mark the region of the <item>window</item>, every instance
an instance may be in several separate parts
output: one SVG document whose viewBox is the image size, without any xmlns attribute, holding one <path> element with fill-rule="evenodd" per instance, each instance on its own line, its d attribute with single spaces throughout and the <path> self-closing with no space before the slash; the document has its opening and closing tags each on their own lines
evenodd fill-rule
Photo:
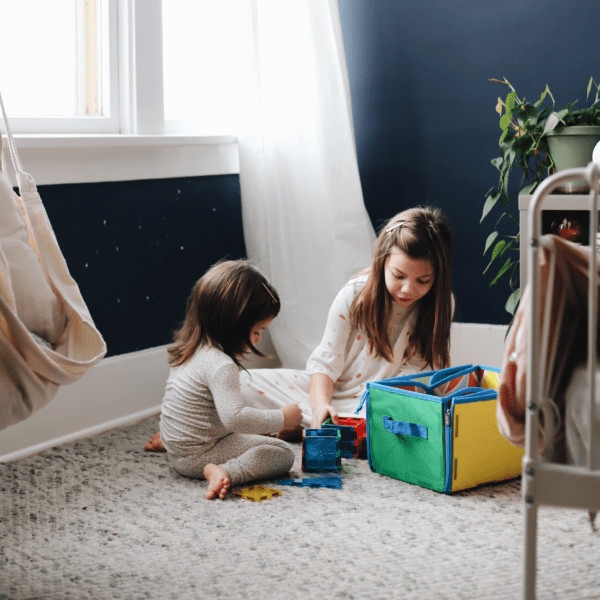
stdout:
<svg viewBox="0 0 600 600">
<path fill-rule="evenodd" d="M 5 25 L 0 41 L 0 52 L 3 57 L 2 95 L 25 170 L 31 172 L 38 184 L 70 183 L 226 174 L 238 173 L 239 165 L 234 128 L 216 115 L 216 108 L 230 119 L 234 111 L 226 108 L 237 96 L 232 90 L 234 54 L 228 46 L 235 39 L 226 19 L 237 0 L 95 0 L 0 0 L 0 14 Z M 163 83 L 163 4 L 166 36 L 167 94 Z M 177 27 L 185 29 L 185 39 L 178 39 Z M 199 31 L 205 45 L 197 45 Z M 208 80 L 219 74 L 221 83 Z M 217 4 L 221 10 L 214 11 L 210 4 Z"/>
<path fill-rule="evenodd" d="M 116 39 L 116 3 L 112 0 L 27 0 L 0 0 L 5 32 L 0 38 L 0 54 L 3 58 L 3 99 L 14 131 L 30 133 L 46 132 L 65 133 L 96 132 L 117 132 L 119 119 L 116 84 L 111 78 L 111 73 L 116 74 L 116 52 L 111 53 L 111 36 Z"/>
<path fill-rule="evenodd" d="M 132 134 L 193 133 L 205 135 L 231 134 L 235 131 L 237 69 L 239 62 L 239 22 L 242 13 L 234 0 L 54 0 L 0 0 L 3 22 L 11 24 L 0 38 L 0 56 L 15 58 L 4 61 L 3 96 L 14 132 L 31 133 L 119 133 Z"/>
</svg>

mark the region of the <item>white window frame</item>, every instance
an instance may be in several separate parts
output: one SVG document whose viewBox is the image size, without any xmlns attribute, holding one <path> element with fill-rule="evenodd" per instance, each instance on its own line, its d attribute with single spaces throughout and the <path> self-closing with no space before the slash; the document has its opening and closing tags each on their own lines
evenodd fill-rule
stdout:
<svg viewBox="0 0 600 600">
<path fill-rule="evenodd" d="M 121 20 L 118 15 L 118 0 L 106 0 L 102 4 L 102 14 L 98 16 L 102 24 L 101 30 L 102 36 L 100 43 L 103 48 L 107 48 L 106 57 L 108 64 L 102 61 L 103 78 L 102 103 L 108 107 L 108 116 L 88 116 L 56 117 L 50 116 L 34 117 L 10 116 L 11 129 L 18 134 L 100 134 L 119 133 L 122 129 L 120 118 L 119 85 L 119 74 L 122 70 L 119 65 L 119 25 Z M 6 106 L 9 114 L 11 106 Z M 83 15 L 77 15 L 81 19 Z"/>
<path fill-rule="evenodd" d="M 133 135 L 146 134 L 164 134 L 164 124 L 162 33 L 162 0 L 118 0 L 119 17 L 119 74 L 121 125 L 121 133 Z M 117 0 L 108 0 L 114 4 Z"/>
<path fill-rule="evenodd" d="M 236 136 L 208 136 L 181 134 L 165 134 L 162 58 L 162 0 L 108 0 L 108 37 L 110 48 L 110 117 L 39 118 L 33 119 L 9 117 L 24 170 L 32 174 L 37 184 L 75 183 L 228 174 L 240 173 Z M 55 133 L 49 133 L 44 121 L 50 125 Z"/>
</svg>

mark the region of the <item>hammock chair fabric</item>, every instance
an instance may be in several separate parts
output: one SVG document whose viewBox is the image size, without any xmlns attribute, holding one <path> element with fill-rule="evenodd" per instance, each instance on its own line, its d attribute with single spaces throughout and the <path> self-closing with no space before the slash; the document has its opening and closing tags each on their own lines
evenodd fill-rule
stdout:
<svg viewBox="0 0 600 600">
<path fill-rule="evenodd" d="M 106 355 L 106 344 L 95 326 L 77 285 L 70 275 L 33 179 L 29 174 L 23 171 L 1 97 L 0 106 L 6 129 L 8 145 L 18 184 L 19 195 L 15 193 L 7 176 L 1 134 L 0 139 L 0 154 L 2 158 L 0 177 L 0 430 L 23 420 L 48 403 L 56 394 L 61 386 L 77 380 Z"/>
</svg>

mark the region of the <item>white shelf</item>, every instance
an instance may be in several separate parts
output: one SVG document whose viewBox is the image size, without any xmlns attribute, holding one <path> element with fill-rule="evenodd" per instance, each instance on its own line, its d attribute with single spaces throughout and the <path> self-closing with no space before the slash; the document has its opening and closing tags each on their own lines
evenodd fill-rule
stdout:
<svg viewBox="0 0 600 600">
<path fill-rule="evenodd" d="M 551 194 L 544 199 L 543 210 L 589 210 L 590 197 L 586 194 Z M 519 211 L 529 211 L 529 206 L 533 195 L 519 195 Z"/>
</svg>

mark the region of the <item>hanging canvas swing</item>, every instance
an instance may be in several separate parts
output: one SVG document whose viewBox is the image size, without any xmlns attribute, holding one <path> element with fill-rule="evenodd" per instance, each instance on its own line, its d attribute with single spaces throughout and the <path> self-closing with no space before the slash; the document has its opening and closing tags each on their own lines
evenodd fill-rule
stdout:
<svg viewBox="0 0 600 600">
<path fill-rule="evenodd" d="M 2 160 L 0 176 L 0 430 L 21 421 L 48 403 L 62 386 L 76 381 L 103 358 L 106 352 L 105 342 L 95 326 L 77 285 L 70 275 L 32 177 L 23 171 L 1 97 L 0 105 L 5 125 L 9 149 L 17 180 L 19 195 L 14 192 L 7 176 L 1 134 L 0 139 L 0 153 Z"/>
</svg>

